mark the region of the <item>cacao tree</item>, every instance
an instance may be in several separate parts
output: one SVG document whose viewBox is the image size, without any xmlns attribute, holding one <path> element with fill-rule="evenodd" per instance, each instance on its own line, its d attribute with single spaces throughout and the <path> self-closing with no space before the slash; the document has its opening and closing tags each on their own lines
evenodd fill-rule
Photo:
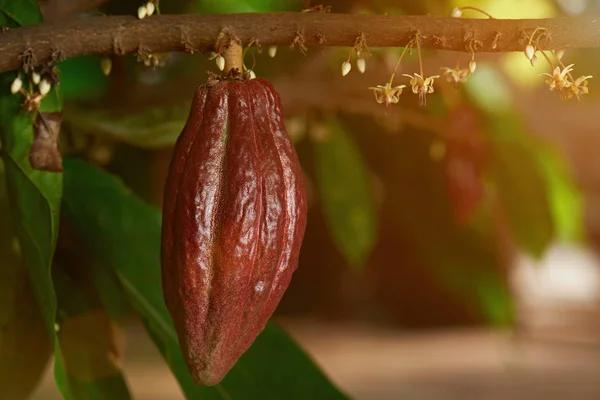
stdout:
<svg viewBox="0 0 600 400">
<path fill-rule="evenodd" d="M 331 312 L 353 318 L 379 313 L 388 321 L 416 326 L 475 323 L 511 327 L 516 317 L 507 271 L 518 251 L 540 258 L 554 239 L 583 241 L 582 200 L 563 159 L 552 145 L 531 135 L 517 110 L 499 57 L 511 53 L 540 73 L 525 71 L 566 104 L 583 104 L 593 98 L 591 77 L 574 66 L 580 50 L 600 47 L 596 15 L 531 19 L 500 19 L 477 4 L 459 6 L 451 2 L 332 1 L 314 5 L 309 1 L 89 0 L 0 0 L 0 203 L 1 209 L 0 398 L 23 399 L 31 396 L 51 355 L 56 386 L 65 399 L 134 399 L 123 364 L 122 326 L 132 317 L 139 319 L 188 399 L 344 399 L 349 398 L 272 318 L 274 314 Z"/>
</svg>

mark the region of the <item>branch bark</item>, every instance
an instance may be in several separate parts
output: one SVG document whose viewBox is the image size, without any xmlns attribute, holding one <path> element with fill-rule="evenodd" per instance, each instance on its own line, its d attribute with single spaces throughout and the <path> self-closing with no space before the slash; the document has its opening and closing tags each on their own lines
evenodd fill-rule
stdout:
<svg viewBox="0 0 600 400">
<path fill-rule="evenodd" d="M 86 55 L 171 52 L 176 51 L 191 52 L 213 50 L 217 36 L 225 28 L 237 35 L 245 44 L 256 38 L 263 45 L 290 45 L 295 42 L 310 46 L 353 46 L 357 37 L 363 32 L 370 47 L 390 47 L 405 46 L 418 30 L 424 48 L 469 52 L 471 44 L 479 52 L 523 51 L 529 34 L 537 27 L 545 28 L 549 34 L 541 43 L 548 49 L 600 47 L 600 16 L 586 16 L 571 18 L 508 20 L 492 19 L 473 19 L 427 16 L 396 16 L 307 13 L 254 13 L 219 15 L 161 15 L 139 20 L 132 16 L 94 17 L 16 28 L 0 34 L 0 72 L 21 68 L 24 58 L 35 65 L 67 58 Z"/>
</svg>

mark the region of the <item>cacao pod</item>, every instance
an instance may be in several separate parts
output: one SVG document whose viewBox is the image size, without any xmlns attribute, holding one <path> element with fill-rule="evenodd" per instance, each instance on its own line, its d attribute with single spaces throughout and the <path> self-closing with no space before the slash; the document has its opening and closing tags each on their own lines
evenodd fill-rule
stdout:
<svg viewBox="0 0 600 400">
<path fill-rule="evenodd" d="M 209 386 L 219 383 L 260 333 L 275 310 L 295 271 L 306 224 L 306 195 L 300 163 L 284 126 L 281 102 L 276 91 L 265 79 L 224 80 L 200 86 L 195 95 L 187 122 L 176 143 L 165 186 L 161 250 L 162 277 L 165 302 L 172 317 L 189 370 L 197 383 Z"/>
<path fill-rule="evenodd" d="M 454 135 L 450 137 L 446 144 L 446 152 L 444 160 L 444 169 L 447 188 L 450 198 L 455 219 L 459 225 L 466 225 L 474 215 L 484 198 L 484 188 L 483 177 L 486 161 L 486 153 L 484 140 L 479 123 L 473 110 L 464 105 L 453 110 L 450 114 L 448 123 Z"/>
</svg>

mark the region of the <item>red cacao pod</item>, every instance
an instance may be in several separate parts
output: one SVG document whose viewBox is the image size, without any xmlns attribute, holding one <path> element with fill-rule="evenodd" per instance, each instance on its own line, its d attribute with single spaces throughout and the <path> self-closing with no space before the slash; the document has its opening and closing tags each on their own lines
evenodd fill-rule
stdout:
<svg viewBox="0 0 600 400">
<path fill-rule="evenodd" d="M 466 225 L 473 216 L 484 197 L 484 188 L 483 177 L 486 161 L 486 153 L 484 140 L 477 117 L 472 109 L 462 105 L 450 112 L 448 125 L 454 134 L 446 143 L 446 152 L 444 160 L 444 168 L 446 183 L 453 209 L 455 220 L 460 225 Z"/>
<path fill-rule="evenodd" d="M 284 127 L 281 102 L 274 88 L 264 79 L 226 80 L 198 87 L 187 122 L 176 144 L 165 187 L 161 255 L 163 287 L 166 305 L 172 317 L 189 370 L 197 383 L 209 386 L 219 383 L 260 333 L 275 310 L 295 271 L 306 224 L 306 196 L 301 168 L 291 141 Z"/>
</svg>

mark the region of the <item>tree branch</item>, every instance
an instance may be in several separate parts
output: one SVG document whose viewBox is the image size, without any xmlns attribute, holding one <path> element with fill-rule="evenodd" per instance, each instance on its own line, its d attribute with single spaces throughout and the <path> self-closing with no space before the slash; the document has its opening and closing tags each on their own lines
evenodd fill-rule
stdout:
<svg viewBox="0 0 600 400">
<path fill-rule="evenodd" d="M 537 27 L 545 28 L 547 34 L 540 43 L 548 49 L 600 47 L 600 16 L 587 16 L 571 18 L 511 20 L 454 18 L 427 16 L 394 16 L 309 13 L 254 13 L 221 15 L 161 15 L 139 20 L 132 16 L 93 17 L 12 29 L 0 34 L 0 72 L 18 69 L 26 59 L 35 65 L 72 57 L 97 54 L 151 53 L 177 51 L 191 52 L 213 50 L 216 38 L 223 29 L 229 29 L 245 43 L 257 38 L 262 45 L 290 45 L 296 40 L 307 46 L 353 46 L 357 37 L 363 32 L 370 47 L 390 47 L 405 46 L 418 30 L 424 48 L 470 52 L 473 46 L 476 51 L 493 52 L 522 51 L 526 44 L 528 35 Z"/>
</svg>

